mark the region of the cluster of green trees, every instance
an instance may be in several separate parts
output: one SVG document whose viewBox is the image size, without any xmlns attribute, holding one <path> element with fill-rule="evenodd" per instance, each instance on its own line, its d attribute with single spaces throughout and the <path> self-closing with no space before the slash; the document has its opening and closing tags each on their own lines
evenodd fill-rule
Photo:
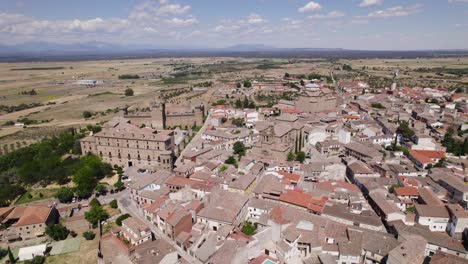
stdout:
<svg viewBox="0 0 468 264">
<path fill-rule="evenodd" d="M 35 89 L 33 89 L 31 90 L 21 91 L 20 94 L 23 95 L 37 95 L 37 93 Z"/>
<path fill-rule="evenodd" d="M 278 94 L 269 94 L 257 93 L 254 98 L 258 101 L 263 102 L 267 102 L 269 107 L 270 107 L 275 104 L 280 100 L 287 100 L 292 101 L 293 99 L 294 101 L 297 96 L 297 92 L 289 91 Z"/>
<path fill-rule="evenodd" d="M 113 173 L 113 168 L 108 163 L 103 163 L 99 157 L 92 155 L 87 155 L 80 158 L 73 171 L 73 175 L 72 179 L 75 184 L 75 192 L 77 196 L 82 197 L 89 197 L 93 191 L 96 187 L 99 180 Z"/>
<path fill-rule="evenodd" d="M 211 81 L 204 81 L 206 82 L 201 82 L 194 85 L 192 86 L 197 87 L 211 87 L 213 86 L 213 82 Z"/>
<path fill-rule="evenodd" d="M 455 132 L 455 130 L 451 127 L 449 127 L 442 141 L 442 145 L 447 148 L 447 152 L 452 153 L 455 155 L 460 156 L 468 155 L 468 137 L 465 137 L 464 140 L 454 138 Z"/>
<path fill-rule="evenodd" d="M 94 198 L 90 203 L 90 210 L 87 212 L 85 212 L 85 219 L 91 224 L 93 228 L 97 228 L 99 222 L 107 220 L 109 217 L 109 215 L 105 209 L 104 209 L 96 198 Z"/>
<path fill-rule="evenodd" d="M 10 113 L 27 109 L 36 107 L 43 106 L 43 104 L 41 103 L 33 103 L 27 104 L 24 103 L 14 106 L 0 105 L 0 111 Z"/>
<path fill-rule="evenodd" d="M 236 118 L 232 119 L 232 124 L 236 126 L 237 127 L 242 127 L 244 125 L 245 121 L 245 119 L 243 118 Z"/>
<path fill-rule="evenodd" d="M 344 64 L 342 68 L 344 69 L 342 70 L 348 71 L 352 71 L 352 69 L 351 65 L 345 64 Z"/>
<path fill-rule="evenodd" d="M 212 103 L 212 106 L 225 105 L 227 104 L 226 100 L 219 100 L 217 101 Z"/>
<path fill-rule="evenodd" d="M 305 161 L 306 157 L 306 156 L 305 152 L 301 151 L 296 152 L 298 153 L 289 152 L 287 157 L 287 161 L 298 161 L 302 163 Z"/>
<path fill-rule="evenodd" d="M 234 107 L 239 109 L 240 108 L 244 108 L 255 109 L 256 107 L 256 105 L 254 101 L 249 99 L 250 98 L 244 97 L 244 100 L 242 100 L 239 98 L 235 101 L 234 106 Z"/>
<path fill-rule="evenodd" d="M 136 74 L 122 74 L 124 75 L 119 75 L 118 78 L 121 79 L 140 79 L 140 76 Z"/>
<path fill-rule="evenodd" d="M 372 103 L 371 106 L 376 109 L 385 109 L 385 107 L 380 103 Z"/>
<path fill-rule="evenodd" d="M 408 122 L 404 121 L 400 121 L 400 124 L 398 128 L 397 129 L 397 133 L 401 134 L 404 137 L 402 138 L 408 139 L 412 138 L 415 134 L 415 133 L 409 126 Z"/>
<path fill-rule="evenodd" d="M 41 142 L 24 147 L 0 157 L 0 194 L 0 206 L 7 206 L 18 196 L 25 193 L 25 187 L 37 184 L 47 185 L 51 183 L 64 184 L 70 181 L 70 176 L 73 175 L 72 179 L 76 185 L 75 189 L 61 188 L 57 193 L 57 198 L 62 201 L 66 202 L 71 200 L 74 192 L 81 197 L 86 197 L 90 195 L 96 186 L 98 180 L 112 173 L 112 167 L 104 163 L 97 156 L 89 155 L 79 158 L 73 158 L 64 156 L 64 154 L 80 154 L 81 150 L 79 144 L 78 139 L 84 136 L 84 131 L 77 133 L 72 130 L 63 133 L 55 137 L 44 139 Z M 86 130 L 93 131 L 100 131 L 100 126 L 89 126 Z"/>
</svg>

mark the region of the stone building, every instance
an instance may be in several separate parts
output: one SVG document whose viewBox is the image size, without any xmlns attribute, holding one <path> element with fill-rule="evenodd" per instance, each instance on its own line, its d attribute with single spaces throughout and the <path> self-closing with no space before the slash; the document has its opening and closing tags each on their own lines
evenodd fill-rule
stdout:
<svg viewBox="0 0 468 264">
<path fill-rule="evenodd" d="M 304 125 L 300 123 L 296 119 L 288 122 L 277 120 L 271 122 L 259 123 L 255 126 L 259 133 L 259 140 L 254 145 L 252 149 L 253 153 L 277 160 L 286 160 L 289 152 L 294 153 L 300 151 L 304 146 L 306 139 L 306 135 L 304 131 Z"/>
<path fill-rule="evenodd" d="M 149 107 L 132 109 L 133 108 L 127 108 L 123 110 L 123 117 L 129 120 L 134 125 L 139 127 L 144 126 L 156 129 L 165 129 L 179 127 L 183 129 L 202 125 L 204 121 L 204 107 L 203 105 L 192 107 L 194 106 L 189 106 L 169 105 L 164 101 L 160 101 L 156 100 L 151 103 Z"/>
<path fill-rule="evenodd" d="M 138 166 L 140 168 L 167 170 L 172 170 L 175 159 L 175 152 L 174 131 L 164 130 L 157 130 L 149 128 L 140 128 L 129 123 L 129 120 L 122 118 L 117 118 L 107 123 L 103 128 L 102 131 L 81 140 L 80 143 L 83 154 L 91 153 L 99 156 L 107 163 L 124 167 Z"/>
</svg>

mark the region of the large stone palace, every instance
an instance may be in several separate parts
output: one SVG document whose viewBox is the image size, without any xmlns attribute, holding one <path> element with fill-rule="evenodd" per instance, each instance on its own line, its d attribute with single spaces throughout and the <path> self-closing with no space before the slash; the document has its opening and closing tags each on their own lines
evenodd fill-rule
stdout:
<svg viewBox="0 0 468 264">
<path fill-rule="evenodd" d="M 174 131 L 166 130 L 159 130 L 148 127 L 141 128 L 135 125 L 130 123 L 130 120 L 123 118 L 115 118 L 104 126 L 100 132 L 85 138 L 80 141 L 81 147 L 83 154 L 91 153 L 99 156 L 107 163 L 124 167 L 138 166 L 140 168 L 167 170 L 172 170 L 175 158 L 175 148 Z"/>
</svg>

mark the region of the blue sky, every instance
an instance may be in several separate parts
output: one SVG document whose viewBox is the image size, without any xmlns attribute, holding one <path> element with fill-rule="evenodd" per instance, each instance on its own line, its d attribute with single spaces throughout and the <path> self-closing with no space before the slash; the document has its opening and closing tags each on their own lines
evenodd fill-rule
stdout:
<svg viewBox="0 0 468 264">
<path fill-rule="evenodd" d="M 213 0 L 81 0 L 77 1 L 51 0 L 2 0 L 0 4 L 0 43 L 9 44 L 40 41 L 57 43 L 102 42 L 124 45 L 139 45 L 147 47 L 225 47 L 237 44 L 263 44 L 278 47 L 376 49 L 396 50 L 407 49 L 443 49 L 468 48 L 468 0 L 316 0 L 312 1 L 294 0 Z"/>
</svg>

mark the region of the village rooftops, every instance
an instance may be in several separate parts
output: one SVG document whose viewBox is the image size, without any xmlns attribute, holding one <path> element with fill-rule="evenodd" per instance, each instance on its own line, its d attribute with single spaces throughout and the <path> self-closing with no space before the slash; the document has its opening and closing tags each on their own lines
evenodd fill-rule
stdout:
<svg viewBox="0 0 468 264">
<path fill-rule="evenodd" d="M 30 206 L 21 206 L 15 207 L 11 213 L 5 218 L 4 222 L 17 219 L 19 220 L 13 225 L 17 227 L 21 226 L 25 226 L 35 224 L 41 224 L 46 222 L 50 214 L 53 207 L 43 206 Z"/>
<path fill-rule="evenodd" d="M 141 232 L 149 232 L 150 230 L 150 229 L 145 223 L 138 219 L 133 217 L 131 217 L 122 221 L 122 225 L 128 227 L 133 232 L 139 236 L 140 236 Z"/>
<path fill-rule="evenodd" d="M 130 124 L 128 120 L 121 118 L 109 122 L 102 130 L 94 135 L 96 137 L 112 138 L 135 139 L 153 141 L 160 141 L 164 142 L 170 140 L 173 132 L 168 130 L 156 130 L 149 128 L 140 128 L 134 125 Z"/>
<path fill-rule="evenodd" d="M 444 218 L 449 218 L 449 215 L 447 209 L 443 206 L 437 206 L 425 205 L 415 204 L 415 209 L 417 213 L 420 217 L 425 217 Z"/>
<path fill-rule="evenodd" d="M 205 207 L 199 212 L 198 217 L 206 218 L 225 223 L 232 224 L 236 219 L 240 212 L 247 202 L 248 198 L 236 193 L 219 190 L 215 191 L 208 195 L 209 201 Z"/>
</svg>

